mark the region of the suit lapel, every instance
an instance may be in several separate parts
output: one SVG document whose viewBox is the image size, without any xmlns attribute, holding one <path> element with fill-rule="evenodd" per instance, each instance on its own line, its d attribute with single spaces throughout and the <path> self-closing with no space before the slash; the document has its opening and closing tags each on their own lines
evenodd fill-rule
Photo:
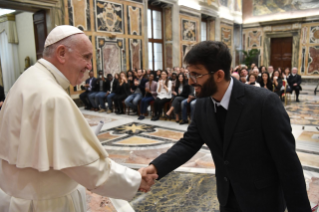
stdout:
<svg viewBox="0 0 319 212">
<path fill-rule="evenodd" d="M 240 100 L 240 97 L 244 95 L 244 87 L 238 80 L 234 79 L 233 80 L 234 82 L 231 95 L 227 114 L 225 124 L 224 136 L 223 151 L 223 156 L 225 156 L 226 152 L 229 147 L 235 128 L 237 124 L 243 108 L 243 104 Z"/>
<path fill-rule="evenodd" d="M 206 117 L 209 124 L 208 124 L 210 136 L 211 140 L 222 150 L 222 141 L 219 133 L 218 126 L 216 121 L 216 117 L 214 109 L 214 104 L 210 97 L 206 99 L 207 117 Z"/>
</svg>

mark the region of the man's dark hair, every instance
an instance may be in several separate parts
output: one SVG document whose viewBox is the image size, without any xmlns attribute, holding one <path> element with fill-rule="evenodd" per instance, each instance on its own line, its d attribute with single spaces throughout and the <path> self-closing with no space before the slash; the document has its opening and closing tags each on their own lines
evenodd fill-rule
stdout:
<svg viewBox="0 0 319 212">
<path fill-rule="evenodd" d="M 227 46 L 227 45 L 222 42 L 214 41 L 204 41 L 195 45 L 187 54 L 184 60 L 184 63 L 188 65 L 202 65 L 210 72 L 215 72 L 219 70 L 223 70 L 225 74 L 225 80 L 229 81 L 230 79 L 230 69 L 232 58 L 232 57 Z"/>
<path fill-rule="evenodd" d="M 107 74 L 107 78 L 112 77 L 113 77 L 112 74 L 108 73 L 110 74 Z"/>
</svg>

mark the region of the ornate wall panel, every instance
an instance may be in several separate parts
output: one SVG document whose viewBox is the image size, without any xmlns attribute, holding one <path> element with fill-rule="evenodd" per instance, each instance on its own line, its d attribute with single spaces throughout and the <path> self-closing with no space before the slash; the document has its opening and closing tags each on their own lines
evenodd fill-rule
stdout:
<svg viewBox="0 0 319 212">
<path fill-rule="evenodd" d="M 221 29 L 220 27 L 221 33 L 221 41 L 225 43 L 229 48 L 231 50 L 232 50 L 233 44 L 233 26 L 227 24 L 221 23 Z"/>
<path fill-rule="evenodd" d="M 142 68 L 142 40 L 138 39 L 129 39 L 129 54 L 130 60 L 129 58 L 130 65 L 130 69 L 138 69 Z"/>
<path fill-rule="evenodd" d="M 182 36 L 182 40 L 185 41 L 196 41 L 197 39 L 197 30 L 196 32 L 197 26 L 197 22 L 189 20 L 183 19 L 182 20 Z"/>
<path fill-rule="evenodd" d="M 123 4 L 122 4 L 111 2 L 100 0 L 94 0 L 96 1 L 95 5 L 96 15 L 95 23 L 96 31 L 101 32 L 116 33 L 123 34 L 125 33 L 124 28 L 124 9 Z"/>
<path fill-rule="evenodd" d="M 181 63 L 182 67 L 184 65 L 183 60 L 185 56 L 191 48 L 194 45 L 199 42 L 200 36 L 200 28 L 201 17 L 193 15 L 194 16 L 184 14 L 180 14 L 180 28 L 181 26 L 180 33 L 181 31 L 180 35 Z"/>
<path fill-rule="evenodd" d="M 104 74 L 106 75 L 109 73 L 113 74 L 118 73 L 121 71 L 125 71 L 126 69 L 125 41 L 126 40 L 122 38 L 118 38 L 111 40 L 109 38 L 96 36 L 96 54 L 98 69 L 103 70 Z"/>
<path fill-rule="evenodd" d="M 172 8 L 165 8 L 164 11 L 164 15 L 165 23 L 164 27 L 165 33 L 165 40 L 168 41 L 172 41 Z"/>
<path fill-rule="evenodd" d="M 260 49 L 259 62 L 258 66 L 265 65 L 263 59 L 263 28 L 250 28 L 248 29 L 244 29 L 243 32 L 243 49 L 247 51 L 251 50 L 252 49 Z"/>
<path fill-rule="evenodd" d="M 214 41 L 215 39 L 215 22 L 216 21 L 213 20 L 209 21 L 208 25 L 209 27 L 209 35 L 208 39 Z"/>
<path fill-rule="evenodd" d="M 127 21 L 128 27 L 128 34 L 131 35 L 140 35 L 142 34 L 141 21 L 141 17 L 142 11 L 141 13 L 141 8 L 139 8 L 131 6 L 127 6 L 127 13 L 128 23 Z"/>
<path fill-rule="evenodd" d="M 319 74 L 319 23 L 308 23 L 306 24 L 302 24 L 301 30 L 300 45 L 301 47 L 299 53 L 299 69 L 301 74 L 303 75 L 314 76 L 318 76 Z"/>
</svg>

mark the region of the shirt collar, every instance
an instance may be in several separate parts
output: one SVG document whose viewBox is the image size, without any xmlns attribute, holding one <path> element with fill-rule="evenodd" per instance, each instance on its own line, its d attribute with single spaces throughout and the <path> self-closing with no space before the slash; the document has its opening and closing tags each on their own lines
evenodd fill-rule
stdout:
<svg viewBox="0 0 319 212">
<path fill-rule="evenodd" d="M 38 60 L 40 61 L 39 62 L 45 66 L 46 66 L 46 68 L 50 70 L 52 74 L 56 77 L 61 86 L 65 89 L 67 89 L 70 85 L 70 84 L 69 80 L 65 77 L 63 73 L 56 68 L 53 64 L 46 60 L 42 58 Z"/>
<path fill-rule="evenodd" d="M 231 98 L 231 94 L 233 86 L 233 81 L 232 76 L 230 82 L 230 83 L 221 101 L 219 102 L 215 101 L 211 96 L 211 98 L 214 104 L 214 110 L 216 113 L 216 106 L 221 106 L 225 109 L 228 110 L 229 106 L 230 98 Z"/>
</svg>

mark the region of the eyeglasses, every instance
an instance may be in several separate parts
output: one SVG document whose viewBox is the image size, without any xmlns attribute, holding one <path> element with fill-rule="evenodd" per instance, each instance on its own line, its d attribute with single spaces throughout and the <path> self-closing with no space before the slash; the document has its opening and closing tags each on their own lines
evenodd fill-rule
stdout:
<svg viewBox="0 0 319 212">
<path fill-rule="evenodd" d="M 210 73 L 199 75 L 192 75 L 188 73 L 186 74 L 187 76 L 187 78 L 189 78 L 194 82 L 196 83 L 197 82 L 197 78 L 200 78 L 206 75 L 213 74 L 216 72 L 210 72 Z"/>
</svg>

